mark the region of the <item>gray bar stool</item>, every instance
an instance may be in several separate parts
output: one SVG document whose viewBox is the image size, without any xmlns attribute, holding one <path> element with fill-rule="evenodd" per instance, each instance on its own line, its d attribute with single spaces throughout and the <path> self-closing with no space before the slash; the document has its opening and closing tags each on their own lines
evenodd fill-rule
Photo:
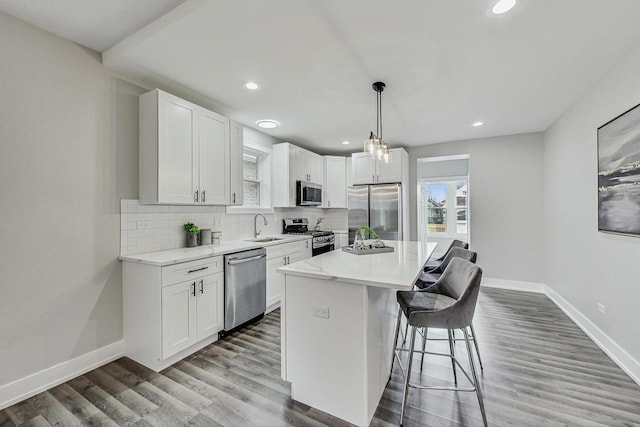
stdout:
<svg viewBox="0 0 640 427">
<path fill-rule="evenodd" d="M 455 247 L 460 247 L 464 249 L 469 249 L 469 243 L 459 240 L 453 239 L 449 246 L 442 256 L 436 259 L 427 261 L 424 266 L 424 271 L 426 272 L 434 269 L 440 267 L 446 256 L 451 249 Z"/>
<path fill-rule="evenodd" d="M 468 261 L 458 258 L 454 258 L 436 283 L 441 293 L 435 293 L 424 291 L 397 291 L 397 298 L 399 309 L 394 343 L 392 369 L 396 357 L 405 377 L 405 381 L 400 420 L 400 425 L 403 424 L 409 388 L 475 392 L 478 400 L 484 425 L 487 426 L 485 409 L 476 371 L 468 330 L 472 322 L 479 293 L 482 271 L 479 267 Z M 473 387 L 427 386 L 414 384 L 410 381 L 413 358 L 415 352 L 423 354 L 429 354 L 450 357 L 453 365 L 457 365 L 471 383 Z M 463 333 L 470 365 L 471 375 L 466 372 L 453 353 L 449 354 L 437 353 L 415 350 L 416 330 L 420 328 L 430 328 L 447 329 L 449 333 L 456 329 L 460 329 Z M 400 330 L 401 318 L 404 313 L 410 328 L 410 340 L 408 348 L 397 347 Z M 406 371 L 403 367 L 398 352 L 408 352 L 408 359 Z"/>
</svg>

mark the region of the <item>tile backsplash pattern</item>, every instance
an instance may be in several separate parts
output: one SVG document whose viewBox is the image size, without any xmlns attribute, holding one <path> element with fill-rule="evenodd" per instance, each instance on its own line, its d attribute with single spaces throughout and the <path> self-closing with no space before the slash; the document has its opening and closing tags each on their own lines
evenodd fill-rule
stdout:
<svg viewBox="0 0 640 427">
<path fill-rule="evenodd" d="M 255 213 L 227 213 L 224 206 L 178 206 L 156 205 L 140 205 L 138 200 L 122 199 L 121 204 L 121 235 L 120 254 L 125 255 L 185 247 L 186 241 L 183 225 L 191 221 L 201 229 L 209 229 L 222 232 L 223 241 L 253 238 L 253 224 Z M 307 217 L 312 228 L 319 217 L 324 218 L 320 229 L 327 230 L 347 230 L 347 209 L 295 208 L 275 208 L 273 212 L 264 214 L 269 224 L 264 227 L 262 219 L 258 217 L 258 229 L 262 231 L 262 235 L 278 234 L 282 232 L 282 219 L 290 217 Z"/>
</svg>

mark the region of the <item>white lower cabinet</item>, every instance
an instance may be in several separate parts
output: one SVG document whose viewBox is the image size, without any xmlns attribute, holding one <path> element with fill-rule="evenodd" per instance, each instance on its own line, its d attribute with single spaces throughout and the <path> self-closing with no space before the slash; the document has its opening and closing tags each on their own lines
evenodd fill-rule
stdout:
<svg viewBox="0 0 640 427">
<path fill-rule="evenodd" d="M 346 233 L 335 233 L 335 249 L 337 250 L 342 248 L 343 247 L 348 245 L 348 233 L 344 232 Z"/>
<path fill-rule="evenodd" d="M 123 292 L 124 334 L 128 357 L 154 370 L 159 371 L 216 340 L 217 334 L 224 326 L 224 277 L 222 255 L 201 260 L 186 262 L 163 267 L 131 262 L 123 262 Z"/>
<path fill-rule="evenodd" d="M 284 287 L 284 276 L 276 271 L 279 267 L 309 258 L 312 255 L 311 238 L 300 241 L 270 246 L 266 248 L 267 252 L 267 304 L 267 313 L 278 307 L 283 297 Z"/>
</svg>

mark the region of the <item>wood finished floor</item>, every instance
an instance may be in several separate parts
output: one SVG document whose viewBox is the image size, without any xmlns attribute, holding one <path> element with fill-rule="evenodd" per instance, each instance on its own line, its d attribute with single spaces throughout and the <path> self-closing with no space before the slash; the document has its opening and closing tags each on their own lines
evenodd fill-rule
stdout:
<svg viewBox="0 0 640 427">
<path fill-rule="evenodd" d="M 215 343 L 160 373 L 156 373 L 126 358 L 120 359 L 1 411 L 0 426 L 28 425 L 35 426 L 61 425 L 214 426 L 295 426 L 348 425 L 338 419 L 290 399 L 288 385 L 280 379 L 280 331 L 279 312 L 273 312 L 258 323 Z M 484 365 L 481 381 L 490 426 L 623 426 L 640 425 L 640 387 L 627 376 L 544 295 L 483 288 L 474 321 Z M 481 426 L 480 412 L 474 393 L 411 390 L 405 425 L 454 426 Z M 396 367 L 371 425 L 382 426 L 398 425 L 403 379 L 400 370 Z M 414 363 L 414 373 L 425 383 L 444 383 L 453 377 L 448 359 L 427 358 L 420 378 L 419 363 Z M 445 342 L 428 343 L 429 349 L 446 351 Z M 457 346 L 458 354 L 466 355 L 460 342 Z"/>
</svg>

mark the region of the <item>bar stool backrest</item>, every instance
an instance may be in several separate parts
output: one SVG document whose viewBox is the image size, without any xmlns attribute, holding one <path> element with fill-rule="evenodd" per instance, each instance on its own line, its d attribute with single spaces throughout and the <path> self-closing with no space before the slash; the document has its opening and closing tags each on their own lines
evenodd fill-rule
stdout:
<svg viewBox="0 0 640 427">
<path fill-rule="evenodd" d="M 441 257 L 436 259 L 435 261 L 443 261 L 451 249 L 455 247 L 460 247 L 464 249 L 468 249 L 470 245 L 466 242 L 457 239 L 453 239 L 446 251 Z"/>
<path fill-rule="evenodd" d="M 443 273 L 452 259 L 457 258 L 461 258 L 470 262 L 475 263 L 477 259 L 477 252 L 472 251 L 458 247 L 452 247 L 447 254 L 441 265 L 432 272 L 435 273 Z"/>
<path fill-rule="evenodd" d="M 442 312 L 443 317 L 446 321 L 447 327 L 452 329 L 463 328 L 470 326 L 472 321 L 479 293 L 482 276 L 482 269 L 476 265 L 470 262 L 460 258 L 454 258 L 449 264 L 439 279 L 433 286 L 428 289 L 428 292 L 442 294 L 447 296 L 456 300 L 454 304 Z M 419 318 L 420 313 L 416 312 L 414 317 Z"/>
</svg>

